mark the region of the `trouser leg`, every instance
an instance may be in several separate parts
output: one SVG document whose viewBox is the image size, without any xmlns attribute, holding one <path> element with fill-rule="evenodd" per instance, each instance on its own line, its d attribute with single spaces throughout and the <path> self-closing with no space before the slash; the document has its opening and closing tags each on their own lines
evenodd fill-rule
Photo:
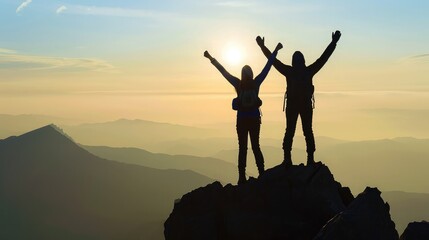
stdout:
<svg viewBox="0 0 429 240">
<path fill-rule="evenodd" d="M 304 106 L 301 112 L 301 119 L 302 123 L 303 133 L 304 134 L 307 148 L 307 151 L 306 149 L 308 155 L 307 162 L 311 164 L 312 163 L 314 163 L 314 153 L 316 149 L 315 146 L 315 141 L 313 132 L 312 127 L 313 109 L 311 103 L 309 103 Z"/>
<path fill-rule="evenodd" d="M 290 164 L 291 166 L 291 153 L 293 141 L 294 134 L 295 134 L 297 118 L 298 118 L 298 110 L 296 107 L 288 105 L 286 108 L 286 130 L 283 141 L 284 158 L 284 162 L 289 165 Z"/>
<path fill-rule="evenodd" d="M 262 174 L 264 171 L 264 158 L 262 152 L 260 148 L 259 140 L 260 132 L 261 122 L 260 118 L 256 118 L 251 120 L 251 125 L 249 131 L 250 138 L 251 142 L 252 150 L 255 157 L 255 159 L 259 174 Z"/>
<path fill-rule="evenodd" d="M 239 183 L 246 180 L 245 175 L 246 162 L 247 154 L 248 130 L 246 122 L 241 119 L 237 119 L 236 129 L 237 131 L 239 147 L 238 160 L 239 179 Z"/>
</svg>

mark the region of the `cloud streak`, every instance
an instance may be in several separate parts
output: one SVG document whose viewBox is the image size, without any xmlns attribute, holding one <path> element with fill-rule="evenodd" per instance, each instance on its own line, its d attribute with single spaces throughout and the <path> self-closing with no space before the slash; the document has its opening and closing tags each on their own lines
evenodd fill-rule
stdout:
<svg viewBox="0 0 429 240">
<path fill-rule="evenodd" d="M 240 8 L 254 6 L 254 4 L 247 1 L 222 1 L 224 2 L 219 2 L 215 4 L 218 6 L 227 7 L 236 8 Z"/>
<path fill-rule="evenodd" d="M 54 57 L 46 56 L 28 55 L 20 54 L 12 50 L 4 49 L 0 49 L 0 69 L 5 69 L 7 70 L 12 69 L 31 70 L 35 71 L 52 70 L 54 69 L 60 71 L 72 71 L 76 72 L 85 71 L 90 71 L 112 73 L 117 72 L 114 66 L 105 61 L 97 59 L 81 58 L 74 58 Z"/>
<path fill-rule="evenodd" d="M 415 55 L 406 57 L 398 60 L 401 62 L 404 63 L 423 63 L 429 63 L 429 54 L 418 54 L 420 55 Z"/>
<path fill-rule="evenodd" d="M 131 9 L 127 8 L 107 7 L 91 6 L 77 5 L 67 6 L 67 12 L 71 14 L 82 15 L 102 16 L 119 17 L 142 18 L 158 19 L 160 20 L 167 19 L 171 20 L 172 17 L 177 17 L 173 13 L 154 11 L 143 9 Z"/>
<path fill-rule="evenodd" d="M 8 49 L 6 49 L 0 48 L 0 54 L 6 54 L 4 53 L 9 54 L 15 53 L 15 51 Z"/>
<path fill-rule="evenodd" d="M 16 13 L 18 13 L 24 9 L 24 8 L 28 7 L 28 5 L 33 1 L 31 0 L 27 0 L 25 1 L 18 6 L 16 10 Z"/>
<path fill-rule="evenodd" d="M 429 54 L 421 54 L 419 55 L 411 56 L 410 59 L 411 59 L 418 62 L 429 63 Z"/>
<path fill-rule="evenodd" d="M 429 54 L 423 54 L 419 55 L 411 56 L 410 58 L 414 59 L 429 58 Z"/>
<path fill-rule="evenodd" d="M 63 13 L 66 9 L 67 11 L 67 7 L 63 5 L 59 7 L 56 11 L 57 14 L 60 14 Z"/>
</svg>

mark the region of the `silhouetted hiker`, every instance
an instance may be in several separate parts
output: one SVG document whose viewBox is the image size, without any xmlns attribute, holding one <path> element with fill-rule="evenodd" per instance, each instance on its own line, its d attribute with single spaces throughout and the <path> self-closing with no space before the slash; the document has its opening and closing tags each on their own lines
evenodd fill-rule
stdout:
<svg viewBox="0 0 429 240">
<path fill-rule="evenodd" d="M 286 65 L 277 59 L 274 60 L 273 66 L 282 74 L 286 77 L 287 88 L 284 101 L 286 101 L 286 130 L 283 142 L 284 158 L 283 164 L 287 167 L 292 166 L 291 154 L 293 139 L 295 132 L 298 115 L 301 116 L 302 125 L 307 147 L 307 165 L 314 164 L 315 142 L 312 127 L 312 122 L 314 102 L 314 89 L 312 77 L 323 67 L 335 49 L 337 43 L 341 36 L 340 30 L 332 34 L 332 40 L 321 56 L 312 64 L 306 67 L 304 56 L 300 51 L 296 51 L 293 55 L 292 60 L 292 66 Z M 267 58 L 271 56 L 271 53 L 264 43 L 264 39 L 259 36 L 256 39 L 262 51 Z"/>
<path fill-rule="evenodd" d="M 233 100 L 233 109 L 237 111 L 237 115 L 236 128 L 238 136 L 239 146 L 238 164 L 239 176 L 238 184 L 244 183 L 246 180 L 246 176 L 245 172 L 248 141 L 248 135 L 250 135 L 251 144 L 260 176 L 264 171 L 264 160 L 263 155 L 260 149 L 259 140 L 261 117 L 259 108 L 262 104 L 262 102 L 258 96 L 260 86 L 266 77 L 276 57 L 277 53 L 283 46 L 279 43 L 273 53 L 271 53 L 265 66 L 259 75 L 253 78 L 253 73 L 250 66 L 246 65 L 242 68 L 241 80 L 227 72 L 221 64 L 206 51 L 204 52 L 204 56 L 208 58 L 211 62 L 221 73 L 229 83 L 233 85 L 237 93 L 238 97 Z"/>
</svg>

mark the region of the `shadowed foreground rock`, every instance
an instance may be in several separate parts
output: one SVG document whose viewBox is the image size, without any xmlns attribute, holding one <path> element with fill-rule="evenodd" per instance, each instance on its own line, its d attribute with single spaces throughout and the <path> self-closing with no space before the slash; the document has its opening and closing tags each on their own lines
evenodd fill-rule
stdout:
<svg viewBox="0 0 429 240">
<path fill-rule="evenodd" d="M 219 182 L 215 182 L 202 188 L 197 189 L 183 196 L 181 200 L 176 202 L 173 211 L 165 223 L 165 228 L 164 232 L 166 240 L 187 239 L 256 239 L 260 240 L 267 239 L 313 239 L 324 225 L 337 214 L 345 210 L 347 205 L 354 199 L 348 188 L 343 188 L 340 183 L 336 182 L 333 176 L 327 167 L 319 162 L 312 166 L 294 166 L 286 170 L 281 166 L 270 169 L 260 179 L 250 179 L 246 184 L 238 186 L 227 185 L 223 187 Z"/>
<path fill-rule="evenodd" d="M 425 221 L 421 222 L 415 222 L 409 223 L 403 234 L 401 236 L 400 240 L 425 240 L 429 239 L 429 223 Z"/>
<path fill-rule="evenodd" d="M 326 224 L 315 239 L 316 240 L 346 239 L 351 240 L 357 239 L 374 240 L 394 240 L 399 238 L 394 223 L 391 219 L 389 212 L 390 208 L 388 204 L 384 202 L 380 195 L 382 193 L 376 188 L 371 188 L 367 187 L 364 192 L 358 195 L 354 201 L 350 204 L 346 210 L 338 214 Z"/>
</svg>

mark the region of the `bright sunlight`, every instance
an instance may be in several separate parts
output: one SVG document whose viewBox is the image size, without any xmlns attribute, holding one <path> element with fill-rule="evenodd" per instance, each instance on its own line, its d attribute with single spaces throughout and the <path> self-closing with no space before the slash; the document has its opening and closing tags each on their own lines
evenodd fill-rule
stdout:
<svg viewBox="0 0 429 240">
<path fill-rule="evenodd" d="M 226 61 L 230 64 L 232 65 L 236 65 L 241 63 L 243 59 L 243 51 L 238 47 L 233 45 L 229 45 L 225 50 L 223 56 Z"/>
</svg>

